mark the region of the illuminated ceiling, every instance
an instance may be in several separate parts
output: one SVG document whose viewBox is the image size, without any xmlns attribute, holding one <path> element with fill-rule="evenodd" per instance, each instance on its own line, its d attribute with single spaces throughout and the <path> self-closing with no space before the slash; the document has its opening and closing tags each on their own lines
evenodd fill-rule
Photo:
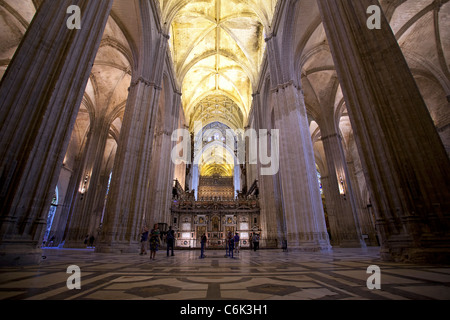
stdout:
<svg viewBox="0 0 450 320">
<path fill-rule="evenodd" d="M 265 33 L 270 33 L 271 23 L 277 0 L 160 0 L 162 22 L 167 28 L 166 32 L 170 35 L 169 43 L 175 72 L 182 89 L 182 102 L 185 113 L 186 122 L 193 133 L 198 127 L 198 121 L 201 121 L 201 127 L 205 128 L 211 124 L 219 122 L 232 129 L 241 129 L 245 127 L 252 102 L 252 94 L 258 80 L 265 48 Z M 233 154 L 223 146 L 222 142 L 216 141 L 202 150 L 199 164 L 200 176 L 218 175 L 223 176 L 234 176 L 234 161 Z"/>
<path fill-rule="evenodd" d="M 232 177 L 234 173 L 234 158 L 232 154 L 225 148 L 222 145 L 213 143 L 209 145 L 202 154 L 201 158 L 199 162 L 199 170 L 201 176 L 210 176 L 215 175 Z"/>
<path fill-rule="evenodd" d="M 191 122 L 190 127 L 191 131 L 195 131 L 193 127 L 196 121 L 201 122 L 203 128 L 204 127 L 214 122 L 220 122 L 226 125 L 230 128 L 235 129 L 244 128 L 244 120 L 241 108 L 232 100 L 226 96 L 209 95 L 205 98 L 196 104 L 191 114 Z"/>
<path fill-rule="evenodd" d="M 237 123 L 241 128 L 245 125 L 251 105 L 253 86 L 256 86 L 265 49 L 264 34 L 270 26 L 276 4 L 276 0 L 172 0 L 160 0 L 163 24 L 169 26 L 170 46 L 175 71 L 179 81 L 182 85 L 182 101 L 188 123 L 192 122 L 192 117 L 199 118 L 204 116 L 197 113 L 198 105 L 215 99 L 232 101 L 240 109 L 231 110 L 232 114 L 226 117 L 237 119 L 244 118 Z M 222 112 L 216 120 L 221 122 L 220 117 L 226 116 L 226 112 Z M 238 114 L 236 110 L 240 110 L 242 115 Z M 208 122 L 215 120 L 211 118 Z"/>
<path fill-rule="evenodd" d="M 235 137 L 227 137 L 227 131 L 231 128 L 219 122 L 214 122 L 204 126 L 203 129 L 197 133 L 196 142 L 197 147 L 194 151 L 194 157 L 195 155 L 194 163 L 198 163 L 199 171 L 201 176 L 211 176 L 215 175 L 232 177 L 234 172 L 235 158 L 232 147 L 227 147 L 226 139 L 232 138 L 232 146 L 234 145 Z"/>
</svg>

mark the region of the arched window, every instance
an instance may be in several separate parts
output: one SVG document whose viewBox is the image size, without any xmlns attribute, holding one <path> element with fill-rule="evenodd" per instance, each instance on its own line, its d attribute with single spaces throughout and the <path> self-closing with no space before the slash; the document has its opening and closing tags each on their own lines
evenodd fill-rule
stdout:
<svg viewBox="0 0 450 320">
<path fill-rule="evenodd" d="M 58 188 L 56 188 L 55 191 L 54 195 L 53 195 L 51 204 L 47 219 L 46 231 L 44 235 L 43 242 L 44 246 L 48 246 L 51 245 L 52 237 L 50 234 L 52 225 L 55 215 L 57 207 L 58 199 Z"/>
<path fill-rule="evenodd" d="M 106 208 L 106 204 L 108 196 L 109 190 L 110 190 L 110 186 L 112 175 L 112 171 L 109 176 L 106 192 L 103 206 L 102 215 L 100 223 L 102 225 L 104 217 L 105 210 Z"/>
<path fill-rule="evenodd" d="M 320 194 L 323 194 L 323 192 L 321 180 L 321 176 L 318 170 L 316 170 L 316 171 L 318 182 Z"/>
</svg>

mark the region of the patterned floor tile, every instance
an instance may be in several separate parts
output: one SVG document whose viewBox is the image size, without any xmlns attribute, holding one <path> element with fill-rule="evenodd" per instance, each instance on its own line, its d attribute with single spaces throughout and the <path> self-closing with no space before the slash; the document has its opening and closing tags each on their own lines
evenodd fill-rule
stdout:
<svg viewBox="0 0 450 320">
<path fill-rule="evenodd" d="M 155 260 L 150 261 L 148 257 L 135 254 L 124 254 L 120 255 L 95 253 L 93 249 L 85 250 L 72 250 L 60 249 L 44 250 L 45 259 L 39 265 L 23 267 L 8 267 L 0 268 L 0 299 L 63 300 L 209 300 L 225 299 L 260 300 L 361 300 L 450 299 L 450 266 L 416 265 L 381 261 L 379 255 L 379 248 L 355 249 L 337 249 L 325 252 L 304 252 L 292 250 L 285 252 L 278 250 L 243 251 L 234 259 L 227 258 L 221 250 L 209 250 L 205 259 L 199 259 L 199 251 L 177 250 L 174 257 L 166 257 L 164 253 L 159 252 Z M 78 265 L 81 270 L 81 290 L 68 290 L 67 281 L 70 276 L 67 272 L 68 265 Z M 370 275 L 366 272 L 369 265 L 379 265 L 381 269 L 381 290 L 367 288 L 367 280 Z"/>
</svg>

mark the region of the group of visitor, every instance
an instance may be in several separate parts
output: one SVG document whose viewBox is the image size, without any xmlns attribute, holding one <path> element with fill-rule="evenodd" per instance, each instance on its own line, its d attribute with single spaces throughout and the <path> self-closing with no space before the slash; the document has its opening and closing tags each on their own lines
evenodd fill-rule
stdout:
<svg viewBox="0 0 450 320">
<path fill-rule="evenodd" d="M 84 240 L 84 244 L 86 247 L 87 248 L 92 248 L 94 247 L 94 243 L 95 239 L 94 235 L 86 235 L 85 239 Z"/>
<path fill-rule="evenodd" d="M 232 231 L 229 231 L 227 236 L 226 245 L 226 256 L 229 257 L 234 258 L 234 252 L 239 253 L 239 241 L 240 239 L 238 233 L 235 233 L 234 237 L 231 232 Z"/>
<path fill-rule="evenodd" d="M 150 260 L 155 260 L 156 253 L 159 249 L 163 235 L 166 235 L 167 249 L 167 258 L 171 251 L 171 256 L 174 256 L 175 233 L 171 226 L 170 226 L 168 231 L 161 233 L 158 224 L 154 224 L 153 229 L 149 230 L 148 226 L 144 226 L 141 232 L 141 237 L 140 241 L 141 245 L 140 251 L 140 255 L 147 255 L 147 243 L 149 243 L 150 253 Z M 225 242 L 226 252 L 226 257 L 234 258 L 234 253 L 239 254 L 240 244 L 240 238 L 238 232 L 233 236 L 231 231 L 229 231 Z M 250 235 L 250 249 L 256 252 L 259 248 L 259 242 L 260 238 L 259 234 L 255 233 Z M 205 250 L 207 241 L 207 237 L 205 233 L 203 233 L 200 239 L 201 249 L 200 259 L 205 258 Z"/>
<path fill-rule="evenodd" d="M 259 234 L 255 233 L 256 234 L 250 234 L 250 249 L 255 251 L 256 252 L 259 248 L 259 244 L 260 238 Z"/>
<path fill-rule="evenodd" d="M 158 224 L 155 224 L 153 228 L 149 231 L 148 227 L 144 225 L 141 235 L 141 241 L 140 239 L 141 244 L 140 255 L 147 255 L 147 242 L 149 242 L 150 254 L 150 260 L 155 260 L 156 253 L 159 249 L 161 242 L 161 238 L 163 234 L 160 232 Z M 174 251 L 175 233 L 170 226 L 168 231 L 164 233 L 166 235 L 167 249 L 167 256 L 169 256 L 169 252 L 171 252 L 171 256 L 174 256 Z"/>
</svg>

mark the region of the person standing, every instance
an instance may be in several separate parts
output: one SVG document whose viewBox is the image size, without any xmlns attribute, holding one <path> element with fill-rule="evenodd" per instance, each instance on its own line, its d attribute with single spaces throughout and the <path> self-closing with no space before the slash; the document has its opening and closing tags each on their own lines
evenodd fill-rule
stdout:
<svg viewBox="0 0 450 320">
<path fill-rule="evenodd" d="M 153 228 L 150 233 L 150 261 L 151 259 L 155 260 L 156 252 L 158 250 L 160 242 L 160 231 L 158 225 L 159 224 L 155 224 Z"/>
<path fill-rule="evenodd" d="M 144 226 L 141 233 L 141 241 L 140 239 L 141 244 L 140 255 L 148 254 L 147 253 L 146 246 L 148 239 L 149 230 L 147 226 Z"/>
<path fill-rule="evenodd" d="M 203 232 L 203 235 L 201 237 L 201 253 L 200 257 L 201 259 L 205 257 L 204 253 L 205 247 L 207 240 L 207 238 L 205 234 Z"/>
<path fill-rule="evenodd" d="M 232 258 L 234 258 L 234 240 L 233 236 L 231 232 L 229 232 L 228 237 L 228 255 Z"/>
<path fill-rule="evenodd" d="M 239 244 L 240 238 L 237 232 L 236 231 L 234 238 L 233 237 L 234 243 L 234 248 L 237 254 L 238 253 L 239 255 Z"/>
<path fill-rule="evenodd" d="M 94 242 L 95 238 L 94 235 L 91 235 L 89 238 L 89 245 L 92 249 L 93 247 Z"/>
<path fill-rule="evenodd" d="M 257 249 L 259 249 L 259 234 L 255 234 L 253 237 L 253 244 L 254 250 L 256 253 Z"/>
<path fill-rule="evenodd" d="M 166 239 L 167 241 L 167 258 L 169 255 L 169 249 L 171 249 L 171 256 L 174 256 L 174 246 L 175 238 L 174 231 L 170 225 L 168 230 Z"/>
<path fill-rule="evenodd" d="M 225 257 L 231 256 L 230 255 L 230 242 L 231 232 L 229 232 L 226 234 L 225 243 L 226 249 L 226 253 Z"/>
</svg>

